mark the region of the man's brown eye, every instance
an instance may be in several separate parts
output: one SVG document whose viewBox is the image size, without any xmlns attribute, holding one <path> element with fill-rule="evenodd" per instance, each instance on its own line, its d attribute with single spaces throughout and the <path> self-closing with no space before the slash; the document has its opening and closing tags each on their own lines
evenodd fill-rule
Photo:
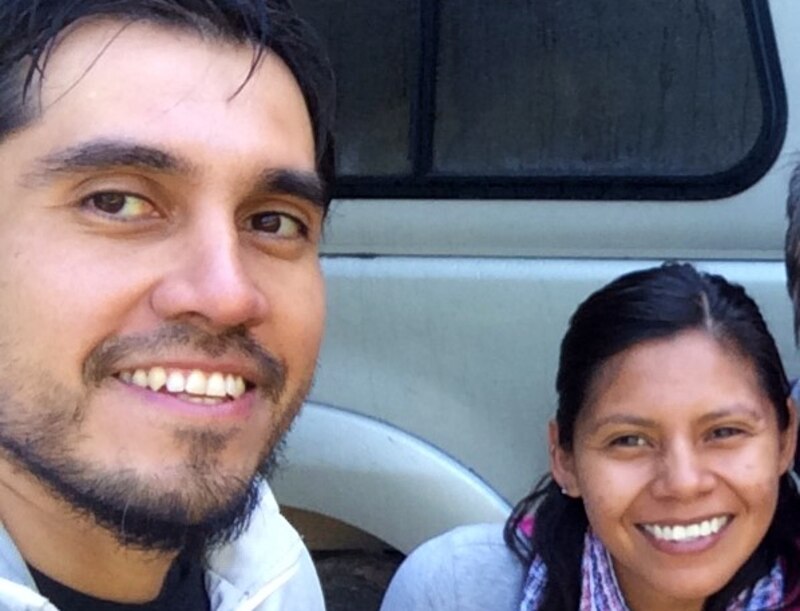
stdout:
<svg viewBox="0 0 800 611">
<path fill-rule="evenodd" d="M 261 231 L 271 233 L 276 233 L 280 230 L 282 222 L 281 216 L 275 213 L 265 213 L 254 216 L 252 220 L 252 228 L 257 231 Z"/>
<path fill-rule="evenodd" d="M 283 238 L 294 238 L 305 234 L 305 226 L 298 220 L 290 215 L 274 212 L 269 212 L 254 215 L 251 219 L 251 228 L 255 231 L 273 235 Z"/>
<path fill-rule="evenodd" d="M 89 198 L 91 202 L 97 209 L 110 214 L 115 214 L 120 212 L 124 207 L 126 203 L 126 196 L 121 193 L 100 193 Z"/>
<path fill-rule="evenodd" d="M 157 213 L 153 205 L 146 199 L 129 193 L 108 191 L 92 194 L 83 200 L 82 204 L 84 208 L 99 212 L 106 216 L 125 221 L 141 219 L 151 217 Z"/>
</svg>

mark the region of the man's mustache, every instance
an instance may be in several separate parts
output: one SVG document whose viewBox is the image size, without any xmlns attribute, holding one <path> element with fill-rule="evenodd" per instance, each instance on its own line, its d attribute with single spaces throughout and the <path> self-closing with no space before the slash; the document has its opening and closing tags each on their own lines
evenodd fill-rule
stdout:
<svg viewBox="0 0 800 611">
<path fill-rule="evenodd" d="M 212 358 L 218 358 L 227 354 L 235 354 L 248 360 L 257 373 L 257 378 L 249 381 L 255 383 L 259 391 L 274 401 L 278 400 L 284 389 L 286 380 L 286 369 L 285 364 L 254 340 L 245 326 L 237 326 L 218 334 L 213 334 L 187 323 L 169 323 L 152 332 L 107 338 L 94 348 L 84 363 L 83 378 L 86 385 L 98 385 L 106 378 L 119 372 L 119 364 L 133 355 L 155 359 L 178 347 L 191 349 Z"/>
</svg>

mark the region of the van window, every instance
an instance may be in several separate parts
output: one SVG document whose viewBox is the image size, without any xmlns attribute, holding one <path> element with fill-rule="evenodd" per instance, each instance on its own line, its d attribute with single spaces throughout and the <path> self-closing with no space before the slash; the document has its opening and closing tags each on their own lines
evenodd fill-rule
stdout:
<svg viewBox="0 0 800 611">
<path fill-rule="evenodd" d="M 696 199 L 729 195 L 754 183 L 770 165 L 782 143 L 785 124 L 785 100 L 766 3 L 753 0 L 589 0 L 298 0 L 298 7 L 320 31 L 333 58 L 339 81 L 337 152 L 341 197 L 524 197 Z"/>
</svg>

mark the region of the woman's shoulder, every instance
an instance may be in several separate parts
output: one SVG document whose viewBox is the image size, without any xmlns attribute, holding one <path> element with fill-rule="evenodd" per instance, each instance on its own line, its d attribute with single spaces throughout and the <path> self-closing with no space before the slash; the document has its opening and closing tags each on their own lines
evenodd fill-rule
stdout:
<svg viewBox="0 0 800 611">
<path fill-rule="evenodd" d="M 524 571 L 521 561 L 512 553 L 505 543 L 503 536 L 504 525 L 499 523 L 475 524 L 458 527 L 423 544 L 410 555 L 405 564 L 412 567 L 416 565 L 431 568 L 444 568 L 450 570 L 457 576 L 473 573 L 479 574 L 488 571 L 493 573 L 500 572 L 517 573 L 521 575 Z"/>
<path fill-rule="evenodd" d="M 405 611 L 412 609 L 423 611 L 482 611 L 489 609 L 500 611 L 517 611 L 519 605 L 526 568 L 503 542 L 503 524 L 477 524 L 457 528 L 422 544 L 403 563 L 390 584 L 381 611 Z"/>
</svg>

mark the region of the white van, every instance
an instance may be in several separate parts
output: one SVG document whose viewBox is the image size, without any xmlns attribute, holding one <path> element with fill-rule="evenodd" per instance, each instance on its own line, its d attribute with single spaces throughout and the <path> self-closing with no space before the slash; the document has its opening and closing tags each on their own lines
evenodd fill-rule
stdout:
<svg viewBox="0 0 800 611">
<path fill-rule="evenodd" d="M 501 520 L 546 468 L 545 424 L 555 409 L 554 379 L 560 340 L 572 311 L 589 292 L 625 271 L 671 259 L 689 260 L 744 284 L 760 304 L 793 377 L 799 373 L 783 264 L 784 210 L 790 173 L 798 160 L 800 128 L 795 111 L 800 100 L 800 0 L 297 0 L 298 7 L 317 25 L 328 45 L 339 75 L 338 162 L 340 181 L 328 223 L 323 262 L 328 289 L 327 333 L 311 398 L 288 440 L 286 469 L 274 481 L 277 495 L 306 530 L 321 525 L 311 541 L 324 548 L 332 524 L 349 525 L 402 552 L 460 523 Z"/>
</svg>

